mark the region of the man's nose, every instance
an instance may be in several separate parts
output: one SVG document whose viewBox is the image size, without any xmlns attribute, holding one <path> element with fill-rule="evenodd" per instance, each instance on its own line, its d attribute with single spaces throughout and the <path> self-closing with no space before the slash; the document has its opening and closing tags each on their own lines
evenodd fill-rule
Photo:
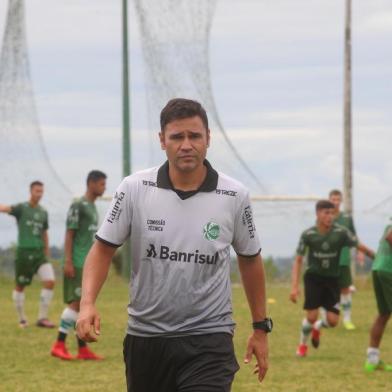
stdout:
<svg viewBox="0 0 392 392">
<path fill-rule="evenodd" d="M 193 149 L 192 148 L 192 144 L 189 138 L 187 137 L 186 136 L 183 140 L 182 145 L 181 143 L 181 148 L 185 150 Z"/>
</svg>

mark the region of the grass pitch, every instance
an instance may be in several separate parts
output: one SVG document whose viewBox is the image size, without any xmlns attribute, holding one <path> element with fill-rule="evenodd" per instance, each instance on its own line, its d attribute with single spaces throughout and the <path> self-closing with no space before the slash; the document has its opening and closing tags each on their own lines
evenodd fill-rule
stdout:
<svg viewBox="0 0 392 392">
<path fill-rule="evenodd" d="M 294 305 L 288 302 L 289 284 L 269 284 L 268 297 L 276 301 L 268 306 L 269 313 L 274 320 L 274 331 L 270 336 L 270 368 L 264 382 L 260 385 L 252 373 L 253 365 L 243 365 L 246 341 L 251 328 L 248 307 L 241 287 L 233 287 L 234 314 L 237 324 L 235 343 L 237 357 L 241 366 L 233 386 L 233 392 L 274 391 L 297 392 L 342 390 L 347 391 L 390 391 L 392 387 L 392 373 L 377 372 L 373 374 L 367 374 L 363 370 L 368 339 L 368 331 L 376 312 L 376 304 L 370 285 L 363 281 L 357 281 L 358 292 L 354 296 L 353 318 L 358 329 L 347 332 L 340 326 L 332 330 L 323 330 L 320 348 L 316 350 L 310 348 L 308 358 L 297 359 L 294 354 L 298 340 L 300 323 L 303 316 L 300 304 Z M 102 292 L 98 304 L 102 319 L 102 334 L 99 342 L 92 346 L 96 352 L 105 356 L 105 360 L 100 362 L 75 361 L 67 362 L 51 357 L 48 352 L 57 335 L 57 330 L 44 330 L 33 326 L 36 320 L 40 285 L 36 282 L 26 289 L 26 310 L 31 326 L 24 330 L 18 328 L 11 296 L 14 281 L 0 277 L 0 318 L 0 392 L 27 392 L 78 391 L 82 392 L 125 391 L 125 382 L 122 358 L 122 344 L 126 322 L 127 285 L 118 277 L 111 275 Z M 51 319 L 57 323 L 63 308 L 60 281 L 57 286 L 50 313 Z M 392 364 L 392 343 L 391 324 L 385 333 L 381 348 L 383 359 Z M 76 340 L 70 335 L 67 342 L 71 352 L 76 352 Z"/>
</svg>

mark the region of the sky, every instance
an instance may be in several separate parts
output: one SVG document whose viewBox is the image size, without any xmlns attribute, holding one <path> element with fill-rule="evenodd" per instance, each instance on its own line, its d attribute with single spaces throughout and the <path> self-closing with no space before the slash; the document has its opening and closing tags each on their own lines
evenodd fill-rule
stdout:
<svg viewBox="0 0 392 392">
<path fill-rule="evenodd" d="M 235 145 L 272 195 L 326 195 L 330 188 L 342 188 L 343 68 L 344 7 L 343 0 L 219 0 L 215 11 L 210 40 L 210 58 L 211 80 L 216 105 L 224 126 Z M 109 0 L 28 0 L 26 6 L 27 30 L 31 72 L 42 131 L 49 156 L 55 168 L 75 195 L 83 194 L 85 174 L 94 166 L 108 173 L 108 195 L 114 190 L 121 178 L 121 2 Z M 366 212 L 372 206 L 392 195 L 392 174 L 391 143 L 392 117 L 390 106 L 392 95 L 392 2 L 388 0 L 353 0 L 352 30 L 353 92 L 353 163 L 355 221 L 361 239 L 374 248 L 389 216 L 392 203 L 386 204 L 371 214 Z M 265 254 L 292 255 L 301 231 L 314 222 L 311 206 L 270 204 L 268 216 L 256 213 L 258 230 Z M 145 150 L 147 121 L 146 92 L 139 28 L 131 0 L 129 10 L 133 147 L 133 171 L 148 166 Z M 15 227 L 7 224 L 7 230 L 2 232 L 1 245 L 16 237 Z M 3 31 L 8 0 L 0 0 L 0 35 Z M 53 235 L 55 242 L 62 243 L 63 229 Z M 7 217 L 0 217 L 0 232 L 2 226 Z"/>
</svg>

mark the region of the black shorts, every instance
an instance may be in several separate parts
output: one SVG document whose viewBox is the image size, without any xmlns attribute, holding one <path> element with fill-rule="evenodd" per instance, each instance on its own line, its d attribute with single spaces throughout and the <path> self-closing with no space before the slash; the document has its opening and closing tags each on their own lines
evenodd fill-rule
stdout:
<svg viewBox="0 0 392 392">
<path fill-rule="evenodd" d="M 124 342 L 124 360 L 126 369 L 127 391 L 132 392 L 229 392 L 236 372 L 239 368 L 235 357 L 232 336 L 226 333 L 217 333 L 204 335 L 195 335 L 180 337 L 141 337 L 126 335 Z"/>
<path fill-rule="evenodd" d="M 308 273 L 304 273 L 304 285 L 305 297 L 304 310 L 313 310 L 322 307 L 328 311 L 337 314 L 341 313 L 339 312 L 340 293 L 339 278 L 331 277 L 325 277 L 318 275 Z"/>
</svg>

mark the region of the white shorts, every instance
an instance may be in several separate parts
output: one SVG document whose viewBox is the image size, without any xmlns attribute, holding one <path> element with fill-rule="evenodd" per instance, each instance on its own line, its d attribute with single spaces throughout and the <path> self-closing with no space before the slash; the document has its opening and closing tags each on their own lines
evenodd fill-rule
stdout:
<svg viewBox="0 0 392 392">
<path fill-rule="evenodd" d="M 41 280 L 42 281 L 55 281 L 55 277 L 54 270 L 52 264 L 48 262 L 49 263 L 45 263 L 40 266 L 37 272 L 37 274 Z"/>
</svg>

